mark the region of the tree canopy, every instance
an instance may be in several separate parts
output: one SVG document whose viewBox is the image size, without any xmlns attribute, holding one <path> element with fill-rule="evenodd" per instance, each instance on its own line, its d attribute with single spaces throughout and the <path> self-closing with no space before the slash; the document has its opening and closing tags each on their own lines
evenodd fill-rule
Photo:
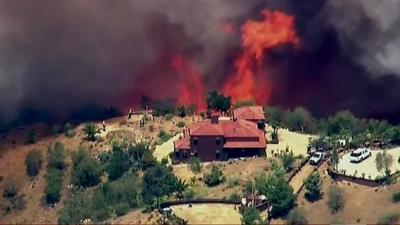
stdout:
<svg viewBox="0 0 400 225">
<path fill-rule="evenodd" d="M 229 96 L 226 97 L 222 94 L 220 94 L 216 91 L 212 91 L 208 93 L 206 101 L 207 103 L 207 108 L 209 109 L 216 110 L 220 111 L 225 112 L 229 110 L 231 106 L 231 97 Z"/>
<path fill-rule="evenodd" d="M 271 213 L 272 216 L 276 216 L 285 214 L 293 208 L 295 201 L 295 197 L 293 192 L 293 188 L 289 185 L 284 176 L 284 173 L 282 169 L 278 168 L 273 170 L 268 176 L 264 175 L 258 176 L 255 182 L 256 186 L 256 190 L 261 194 L 265 195 L 270 202 L 272 206 Z"/>
</svg>

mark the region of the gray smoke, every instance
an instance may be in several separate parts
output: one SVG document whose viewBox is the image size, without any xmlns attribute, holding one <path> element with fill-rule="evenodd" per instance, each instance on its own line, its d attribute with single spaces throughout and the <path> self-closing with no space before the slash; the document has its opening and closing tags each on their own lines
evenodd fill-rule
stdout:
<svg viewBox="0 0 400 225">
<path fill-rule="evenodd" d="M 383 0 L 379 1 L 373 0 L 329 0 L 324 11 L 327 15 L 329 23 L 336 28 L 342 45 L 347 54 L 358 63 L 362 65 L 373 75 L 390 74 L 400 74 L 400 34 L 399 30 L 400 24 L 400 1 L 396 0 Z"/>
<path fill-rule="evenodd" d="M 203 74 L 208 74 L 209 69 L 218 70 L 218 66 L 225 57 L 225 51 L 232 42 L 226 41 L 229 37 L 220 30 L 223 24 L 241 16 L 246 13 L 251 5 L 246 2 L 225 0 L 211 1 L 195 0 L 191 1 L 183 0 L 110 1 L 106 0 L 91 1 L 71 0 L 66 1 L 41 0 L 37 1 L 0 1 L 0 119 L 13 119 L 18 111 L 25 107 L 32 107 L 60 115 L 65 115 L 85 104 L 92 103 L 104 105 L 118 105 L 120 99 L 129 94 L 136 85 L 135 79 L 141 76 L 143 67 L 156 67 L 160 56 L 166 48 L 179 52 L 187 53 L 195 60 Z"/>
</svg>

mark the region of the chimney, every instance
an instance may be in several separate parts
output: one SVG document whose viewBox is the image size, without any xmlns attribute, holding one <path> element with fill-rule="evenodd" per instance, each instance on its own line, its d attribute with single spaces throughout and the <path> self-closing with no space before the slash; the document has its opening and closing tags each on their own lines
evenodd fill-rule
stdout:
<svg viewBox="0 0 400 225">
<path fill-rule="evenodd" d="M 213 112 L 211 115 L 211 124 L 218 124 L 219 120 L 220 114 L 219 112 Z"/>
</svg>

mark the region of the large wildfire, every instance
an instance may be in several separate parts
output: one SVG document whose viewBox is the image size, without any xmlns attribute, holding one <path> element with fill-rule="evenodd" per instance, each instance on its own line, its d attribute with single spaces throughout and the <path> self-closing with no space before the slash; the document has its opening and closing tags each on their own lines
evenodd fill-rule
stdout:
<svg viewBox="0 0 400 225">
<path fill-rule="evenodd" d="M 260 21 L 249 20 L 241 27 L 242 51 L 234 64 L 236 70 L 222 85 L 221 90 L 224 95 L 231 96 L 234 102 L 251 100 L 259 104 L 267 104 L 272 90 L 268 78 L 267 69 L 262 67 L 264 58 L 269 49 L 282 45 L 288 44 L 297 47 L 299 43 L 295 28 L 295 22 L 294 17 L 279 11 L 274 11 L 264 10 L 262 13 L 263 19 Z M 198 105 L 199 109 L 204 109 L 205 90 L 201 77 L 192 64 L 180 56 L 175 56 L 172 60 L 172 65 L 179 76 L 179 95 L 176 103 L 187 106 L 193 104 Z M 234 35 L 232 25 L 228 23 L 223 27 L 223 31 L 228 35 Z"/>
<path fill-rule="evenodd" d="M 268 102 L 271 91 L 271 86 L 268 80 L 268 76 L 265 70 L 261 68 L 265 53 L 270 49 L 283 44 L 290 44 L 297 47 L 299 41 L 295 30 L 294 17 L 281 12 L 264 10 L 262 13 L 263 17 L 263 21 L 249 21 L 244 24 L 241 29 L 242 33 L 242 53 L 236 61 L 235 64 L 236 71 L 224 84 L 222 89 L 224 94 L 232 97 L 234 101 L 249 100 L 253 100 L 260 104 L 264 104 Z"/>
</svg>

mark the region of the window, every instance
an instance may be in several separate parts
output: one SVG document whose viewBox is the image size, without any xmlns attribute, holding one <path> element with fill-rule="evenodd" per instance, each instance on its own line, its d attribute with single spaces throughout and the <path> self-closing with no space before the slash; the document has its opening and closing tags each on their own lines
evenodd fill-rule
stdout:
<svg viewBox="0 0 400 225">
<path fill-rule="evenodd" d="M 219 137 L 217 137 L 216 140 L 216 145 L 218 145 L 219 146 L 221 142 Z"/>
<path fill-rule="evenodd" d="M 196 138 L 194 138 L 192 142 L 194 144 L 192 145 L 197 145 L 198 143 L 198 139 Z"/>
</svg>

